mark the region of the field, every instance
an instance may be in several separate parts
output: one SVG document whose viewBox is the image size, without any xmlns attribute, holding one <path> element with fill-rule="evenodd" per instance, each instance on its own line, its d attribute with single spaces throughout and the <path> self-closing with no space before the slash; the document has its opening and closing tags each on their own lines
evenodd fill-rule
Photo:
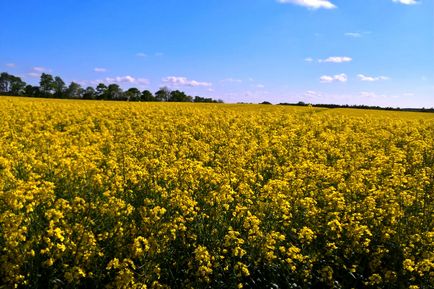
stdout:
<svg viewBox="0 0 434 289">
<path fill-rule="evenodd" d="M 0 288 L 370 288 L 434 288 L 434 114 L 256 105 L 150 103 L 125 103 L 0 97 Z"/>
</svg>

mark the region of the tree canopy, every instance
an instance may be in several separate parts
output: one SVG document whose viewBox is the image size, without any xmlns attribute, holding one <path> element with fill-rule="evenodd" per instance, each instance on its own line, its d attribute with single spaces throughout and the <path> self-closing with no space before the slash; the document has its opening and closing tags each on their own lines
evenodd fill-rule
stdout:
<svg viewBox="0 0 434 289">
<path fill-rule="evenodd" d="M 100 83 L 95 87 L 89 86 L 84 89 L 81 85 L 75 82 L 71 82 L 68 86 L 60 76 L 56 76 L 46 73 L 42 73 L 39 82 L 39 86 L 34 86 L 25 82 L 19 77 L 4 72 L 0 74 L 0 95 L 21 96 L 35 97 L 54 98 L 79 99 L 104 100 L 131 101 L 137 101 L 148 102 L 152 101 L 169 102 L 211 102 L 215 103 L 224 101 L 211 99 L 197 96 L 193 97 L 180 90 L 171 90 L 167 87 L 162 87 L 154 94 L 148 90 L 141 91 L 137 88 L 133 87 L 124 91 L 118 84 L 112 83 L 110 84 Z"/>
</svg>

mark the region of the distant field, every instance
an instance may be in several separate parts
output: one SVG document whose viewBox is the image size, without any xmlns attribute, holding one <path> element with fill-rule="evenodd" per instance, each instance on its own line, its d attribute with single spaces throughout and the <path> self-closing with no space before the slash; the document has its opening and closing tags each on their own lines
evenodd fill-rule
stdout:
<svg viewBox="0 0 434 289">
<path fill-rule="evenodd" d="M 423 113 L 260 105 L 105 102 L 0 97 L 0 257 L 0 288 L 333 288 L 433 288 L 434 276 L 434 114 Z"/>
<path fill-rule="evenodd" d="M 327 113 L 330 113 L 336 115 L 367 117 L 389 118 L 407 120 L 411 120 L 409 119 L 416 120 L 416 119 L 423 120 L 430 120 L 434 119 L 434 113 L 409 112 L 407 111 L 397 111 L 375 110 L 370 110 L 342 108 L 335 109 L 326 109 Z"/>
</svg>

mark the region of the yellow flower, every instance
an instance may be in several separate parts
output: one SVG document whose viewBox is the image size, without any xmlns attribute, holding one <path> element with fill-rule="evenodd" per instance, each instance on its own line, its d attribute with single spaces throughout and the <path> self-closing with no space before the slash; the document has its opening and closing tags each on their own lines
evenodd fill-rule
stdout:
<svg viewBox="0 0 434 289">
<path fill-rule="evenodd" d="M 103 288 L 167 288 L 173 284 L 189 288 L 220 284 L 242 288 L 252 275 L 260 274 L 269 283 L 290 272 L 295 284 L 311 284 L 321 282 L 331 287 L 351 273 L 360 282 L 372 287 L 393 287 L 397 284 L 413 284 L 409 288 L 430 288 L 434 269 L 433 241 L 434 233 L 430 227 L 433 212 L 432 191 L 433 184 L 434 118 L 432 114 L 366 110 L 326 109 L 311 107 L 161 103 L 58 100 L 10 97 L 0 98 L 0 240 L 1 244 L 0 277 L 5 288 L 41 287 L 47 281 L 54 287 L 82 288 L 90 284 Z M 40 279 L 35 272 L 46 272 L 47 277 Z M 363 272 L 372 272 L 363 280 Z"/>
</svg>

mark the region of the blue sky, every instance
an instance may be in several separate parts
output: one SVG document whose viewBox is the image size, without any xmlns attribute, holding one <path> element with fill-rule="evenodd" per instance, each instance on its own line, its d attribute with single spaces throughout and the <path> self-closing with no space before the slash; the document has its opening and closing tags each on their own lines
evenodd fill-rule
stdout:
<svg viewBox="0 0 434 289">
<path fill-rule="evenodd" d="M 134 87 L 154 91 L 163 86 L 183 90 L 190 94 L 222 99 L 226 102 L 298 102 L 356 104 L 408 107 L 434 107 L 434 4 L 432 0 L 254 0 L 206 0 L 158 0 L 89 0 L 85 1 L 69 0 L 0 0 L 3 15 L 0 19 L 0 70 L 21 76 L 29 83 L 38 83 L 41 72 L 59 75 L 67 82 L 76 81 L 85 86 L 103 82 L 120 84 L 123 88 Z"/>
</svg>

